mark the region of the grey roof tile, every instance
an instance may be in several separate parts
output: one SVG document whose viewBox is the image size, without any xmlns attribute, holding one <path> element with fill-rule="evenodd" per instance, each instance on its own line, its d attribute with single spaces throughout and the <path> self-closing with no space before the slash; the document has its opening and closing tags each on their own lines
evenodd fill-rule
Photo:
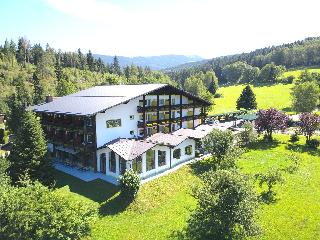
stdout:
<svg viewBox="0 0 320 240">
<path fill-rule="evenodd" d="M 156 144 L 154 143 L 141 140 L 129 139 L 116 139 L 104 145 L 103 148 L 106 147 L 110 148 L 113 151 L 126 160 L 132 160 L 141 155 L 148 150 L 155 146 Z"/>
<path fill-rule="evenodd" d="M 149 137 L 144 141 L 146 141 L 162 145 L 172 146 L 176 146 L 178 145 L 188 138 L 187 136 L 183 136 L 170 134 L 160 133 L 156 133 Z"/>
<path fill-rule="evenodd" d="M 98 86 L 91 88 L 69 95 L 59 98 L 51 102 L 33 106 L 32 105 L 31 110 L 38 112 L 62 113 L 66 114 L 75 115 L 92 115 L 110 108 L 130 100 L 134 98 L 166 86 L 168 84 L 145 84 L 141 85 L 120 85 Z"/>
</svg>

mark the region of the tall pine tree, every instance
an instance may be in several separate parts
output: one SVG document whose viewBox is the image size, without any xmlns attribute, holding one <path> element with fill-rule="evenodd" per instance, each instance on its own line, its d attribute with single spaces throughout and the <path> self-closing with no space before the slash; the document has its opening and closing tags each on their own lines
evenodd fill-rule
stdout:
<svg viewBox="0 0 320 240">
<path fill-rule="evenodd" d="M 251 88 L 248 84 L 243 90 L 240 96 L 237 101 L 237 108 L 238 110 L 242 108 L 249 110 L 256 109 L 257 107 L 256 97 Z"/>
<path fill-rule="evenodd" d="M 120 76 L 122 75 L 122 73 L 118 58 L 117 56 L 114 56 L 113 62 L 111 67 L 113 75 L 114 74 L 116 74 Z"/>
<path fill-rule="evenodd" d="M 39 120 L 33 112 L 26 111 L 24 115 L 17 133 L 14 140 L 12 149 L 8 159 L 10 163 L 10 166 L 8 170 L 9 175 L 14 183 L 17 183 L 20 177 L 27 173 L 30 175 L 31 180 L 38 180 L 42 183 L 46 185 L 50 185 L 53 183 L 52 166 L 50 161 L 47 155 L 47 146 L 43 131 Z"/>
<path fill-rule="evenodd" d="M 38 77 L 36 73 L 34 71 L 32 81 L 34 89 L 34 95 L 33 100 L 34 104 L 39 104 L 44 102 L 45 96 L 45 92 L 44 87 L 42 82 Z"/>
</svg>

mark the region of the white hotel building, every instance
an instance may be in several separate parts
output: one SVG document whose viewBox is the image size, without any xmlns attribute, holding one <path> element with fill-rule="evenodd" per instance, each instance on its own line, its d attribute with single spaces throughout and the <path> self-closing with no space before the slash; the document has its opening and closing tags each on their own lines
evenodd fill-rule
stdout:
<svg viewBox="0 0 320 240">
<path fill-rule="evenodd" d="M 211 103 L 175 87 L 165 84 L 145 84 L 141 85 L 120 85 L 98 86 L 56 99 L 49 98 L 47 103 L 31 107 L 41 118 L 43 128 L 48 140 L 48 148 L 54 158 L 61 163 L 72 167 L 105 175 L 116 180 L 127 169 L 132 169 L 138 173 L 142 179 L 158 174 L 195 157 L 196 142 L 207 134 L 211 128 L 203 124 L 206 116 L 206 109 Z"/>
</svg>

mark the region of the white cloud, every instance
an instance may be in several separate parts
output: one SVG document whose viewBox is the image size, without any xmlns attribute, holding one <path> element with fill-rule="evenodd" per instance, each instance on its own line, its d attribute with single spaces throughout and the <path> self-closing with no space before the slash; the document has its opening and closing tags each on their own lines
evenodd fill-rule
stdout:
<svg viewBox="0 0 320 240">
<path fill-rule="evenodd" d="M 176 0 L 160 2 L 150 1 L 134 1 L 129 8 L 128 3 L 97 0 L 47 0 L 50 6 L 59 11 L 75 17 L 80 20 L 92 23 L 93 28 L 83 29 L 82 42 L 84 48 L 91 49 L 95 52 L 108 54 L 129 55 L 154 55 L 174 53 L 179 54 L 196 54 L 207 57 L 236 53 L 270 45 L 283 43 L 301 39 L 305 37 L 320 35 L 318 26 L 319 18 L 317 11 L 319 4 L 317 0 L 304 0 L 302 4 L 299 0 L 273 0 L 265 1 L 249 0 Z"/>
</svg>

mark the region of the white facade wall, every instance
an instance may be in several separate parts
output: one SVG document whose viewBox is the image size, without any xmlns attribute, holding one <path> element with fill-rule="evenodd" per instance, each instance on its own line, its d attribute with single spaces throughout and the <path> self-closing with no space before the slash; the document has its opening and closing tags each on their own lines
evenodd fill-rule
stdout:
<svg viewBox="0 0 320 240">
<path fill-rule="evenodd" d="M 96 116 L 96 127 L 97 147 L 100 147 L 106 143 L 118 138 L 132 138 L 138 135 L 138 128 L 137 124 L 139 120 L 139 116 L 137 111 L 137 107 L 139 104 L 139 99 L 133 99 L 126 104 L 122 104 L 109 109 L 104 113 L 98 113 Z M 121 127 L 107 128 L 106 123 L 107 120 L 114 120 L 117 119 L 121 119 Z M 130 121 L 130 115 L 134 115 L 134 119 Z M 133 135 L 130 134 L 130 131 L 134 131 Z"/>
<path fill-rule="evenodd" d="M 158 145 L 152 148 L 155 152 L 155 168 L 146 172 L 146 153 L 142 153 L 142 172 L 139 176 L 143 179 L 156 175 L 165 171 L 179 164 L 192 159 L 195 157 L 195 140 L 191 139 L 187 139 L 173 149 L 167 146 L 162 146 Z M 120 164 L 119 157 L 116 153 L 116 173 L 109 171 L 109 152 L 111 152 L 110 148 L 106 148 L 97 150 L 97 168 L 98 172 L 101 172 L 100 159 L 100 155 L 105 152 L 106 156 L 106 170 L 103 174 L 116 178 L 120 177 Z M 158 166 L 158 151 L 166 151 L 166 164 L 162 166 Z M 180 159 L 173 159 L 173 151 L 179 148 L 181 149 L 181 155 Z M 192 146 L 192 155 L 185 155 L 185 147 L 190 145 Z M 128 160 L 126 165 L 128 169 L 132 167 L 132 162 Z"/>
<path fill-rule="evenodd" d="M 180 144 L 174 148 L 172 149 L 171 154 L 171 160 L 172 158 L 171 165 L 172 167 L 177 165 L 181 163 L 189 160 L 195 157 L 195 140 L 191 139 L 187 139 Z M 173 150 L 180 148 L 181 150 L 181 155 L 180 159 L 177 159 L 173 158 Z M 192 154 L 190 155 L 186 155 L 185 152 L 185 147 L 189 146 L 190 144 L 192 147 Z"/>
</svg>

